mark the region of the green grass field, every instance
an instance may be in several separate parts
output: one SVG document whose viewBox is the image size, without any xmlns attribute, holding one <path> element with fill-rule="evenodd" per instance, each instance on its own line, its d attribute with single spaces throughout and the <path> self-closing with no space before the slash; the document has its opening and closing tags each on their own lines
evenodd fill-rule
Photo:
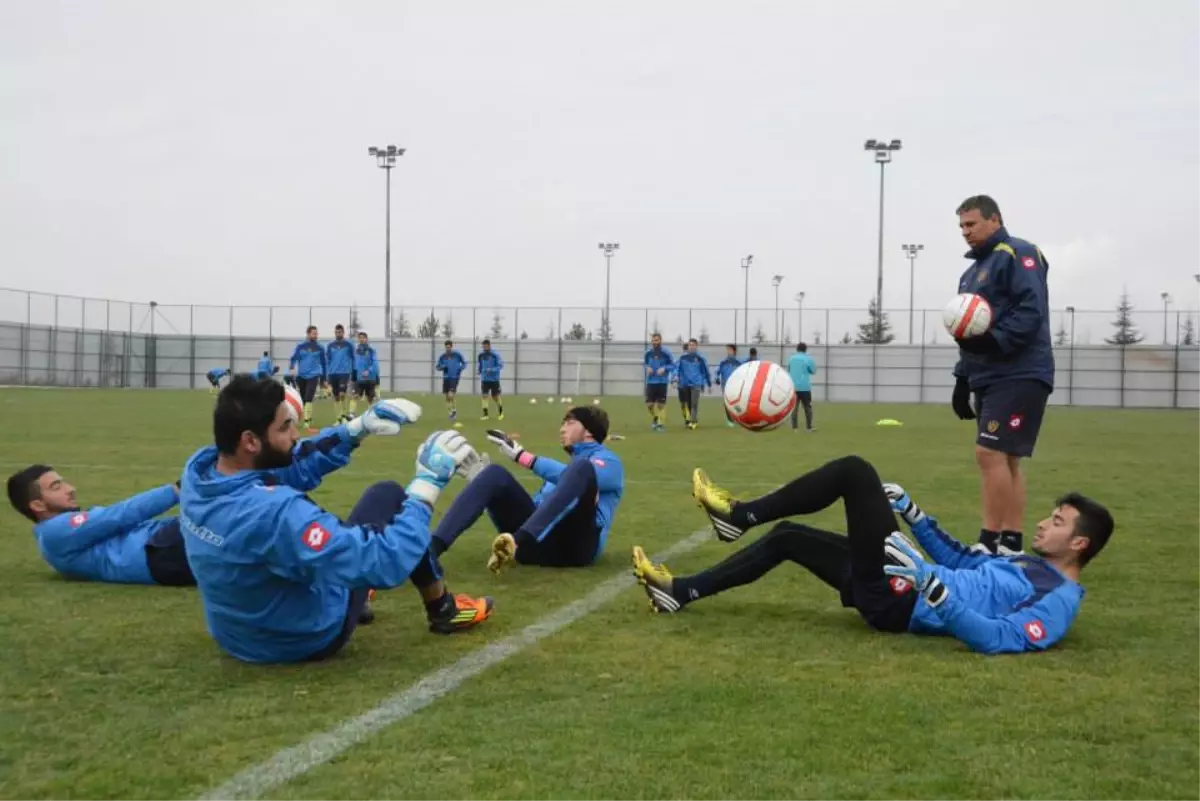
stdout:
<svg viewBox="0 0 1200 801">
<path fill-rule="evenodd" d="M 688 608 L 675 617 L 653 616 L 633 584 L 612 602 L 469 681 L 423 710 L 268 793 L 274 797 L 519 798 L 839 798 L 848 797 L 1197 798 L 1200 558 L 1197 535 L 1198 421 L 1194 412 L 1053 409 L 1029 473 L 1029 532 L 1059 492 L 1076 487 L 1107 501 L 1119 524 L 1113 541 L 1083 576 L 1088 592 L 1080 619 L 1061 647 L 1040 655 L 980 658 L 952 640 L 873 634 L 816 579 L 786 564 L 759 583 Z M 704 400 L 705 427 L 685 433 L 673 408 L 669 432 L 653 436 L 636 398 L 608 403 L 630 484 L 606 553 L 597 567 L 573 572 L 517 568 L 496 579 L 484 567 L 493 530 L 483 522 L 443 560 L 453 590 L 495 595 L 497 612 L 485 627 L 453 639 L 426 634 L 419 598 L 407 587 L 378 598 L 377 617 L 335 661 L 296 667 L 249 667 L 222 656 L 208 637 L 195 591 L 73 583 L 56 578 L 39 557 L 28 525 L 10 511 L 0 519 L 0 797 L 191 798 L 401 691 L 426 674 L 520 630 L 628 569 L 631 544 L 657 553 L 705 526 L 688 490 L 691 468 L 704 465 L 717 482 L 742 495 L 761 493 L 832 457 L 859 452 L 962 538 L 973 539 L 979 523 L 971 428 L 943 406 L 819 405 L 817 434 L 751 433 L 724 428 L 716 400 Z M 0 455 L 6 473 L 35 460 L 53 464 L 78 486 L 82 504 L 107 503 L 177 476 L 186 457 L 210 440 L 210 395 L 200 392 L 28 390 L 0 390 L 6 432 Z M 370 441 L 314 497 L 343 515 L 370 481 L 410 478 L 415 442 L 445 421 L 441 400 L 426 397 L 426 418 L 411 434 Z M 554 454 L 561 406 L 512 401 L 505 425 L 533 451 Z M 730 552 L 714 539 L 668 563 L 677 573 L 700 569 Z M 475 398 L 461 400 L 464 433 L 486 450 Z M 841 529 L 841 510 L 833 508 L 816 520 Z M 904 420 L 902 428 L 875 427 L 882 416 Z"/>
</svg>

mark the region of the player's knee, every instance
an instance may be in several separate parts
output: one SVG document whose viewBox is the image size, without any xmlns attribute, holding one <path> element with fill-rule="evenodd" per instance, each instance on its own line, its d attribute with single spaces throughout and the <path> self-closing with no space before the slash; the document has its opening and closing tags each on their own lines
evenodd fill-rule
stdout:
<svg viewBox="0 0 1200 801">
<path fill-rule="evenodd" d="M 877 484 L 881 483 L 876 470 L 872 464 L 864 458 L 856 454 L 851 454 L 838 460 L 841 468 L 848 477 L 855 481 L 870 482 Z"/>
<path fill-rule="evenodd" d="M 982 469 L 987 470 L 1002 466 L 1007 467 L 1009 458 L 1009 454 L 980 445 L 976 445 L 975 450 L 975 456 L 977 464 Z"/>
</svg>

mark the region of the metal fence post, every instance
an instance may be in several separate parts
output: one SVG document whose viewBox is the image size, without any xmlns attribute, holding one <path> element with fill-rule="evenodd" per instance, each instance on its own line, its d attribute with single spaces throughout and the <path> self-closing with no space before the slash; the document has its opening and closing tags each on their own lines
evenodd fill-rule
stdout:
<svg viewBox="0 0 1200 801">
<path fill-rule="evenodd" d="M 125 342 L 125 356 L 123 366 L 123 375 L 122 386 L 129 388 L 132 384 L 131 368 L 132 352 L 132 337 L 133 307 L 131 302 L 128 306 L 128 327 Z"/>
<path fill-rule="evenodd" d="M 918 403 L 924 403 L 925 372 L 926 352 L 926 344 L 924 338 L 924 334 L 926 323 L 925 311 L 923 309 L 921 319 L 922 327 L 920 341 L 920 358 Z"/>
<path fill-rule="evenodd" d="M 1172 386 L 1172 408 L 1179 408 L 1179 375 L 1180 353 L 1180 347 L 1179 324 L 1180 326 L 1179 312 L 1177 312 L 1176 319 L 1176 331 L 1174 351 L 1173 377 Z"/>
<path fill-rule="evenodd" d="M 1069 346 L 1069 361 L 1068 376 L 1067 399 L 1067 406 L 1073 406 L 1073 393 L 1074 361 L 1076 344 L 1072 336 Z"/>
<path fill-rule="evenodd" d="M 562 309 L 559 307 L 558 314 L 557 360 L 556 371 L 556 395 L 562 397 L 562 370 L 563 344 L 562 315 Z"/>
<path fill-rule="evenodd" d="M 514 310 L 514 323 L 513 334 L 514 340 L 513 359 L 514 363 L 513 376 L 513 394 L 519 394 L 519 378 L 520 368 L 519 349 L 520 337 L 519 314 L 519 308 Z"/>
<path fill-rule="evenodd" d="M 437 330 L 429 332 L 430 358 L 431 362 L 436 363 L 437 358 L 436 349 L 436 342 Z M 430 378 L 430 392 L 436 395 L 436 371 L 432 371 Z M 430 310 L 429 320 L 434 319 L 434 310 L 432 307 Z"/>
<path fill-rule="evenodd" d="M 189 304 L 189 336 L 190 340 L 189 361 L 189 366 L 190 372 L 188 385 L 190 389 L 195 390 L 196 356 L 196 341 L 194 329 L 194 304 Z"/>
<path fill-rule="evenodd" d="M 229 345 L 229 364 L 228 368 L 232 375 L 235 371 L 234 363 L 235 359 L 235 342 L 233 334 L 234 311 L 234 307 L 230 305 L 228 319 Z"/>
</svg>

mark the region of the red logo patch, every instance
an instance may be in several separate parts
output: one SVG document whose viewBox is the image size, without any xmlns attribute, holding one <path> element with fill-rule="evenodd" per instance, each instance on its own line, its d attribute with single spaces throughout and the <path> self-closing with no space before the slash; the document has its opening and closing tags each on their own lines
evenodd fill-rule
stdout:
<svg viewBox="0 0 1200 801">
<path fill-rule="evenodd" d="M 69 522 L 72 528 L 78 528 L 87 522 L 88 515 L 84 512 L 74 514 L 71 518 Z"/>
<path fill-rule="evenodd" d="M 311 549 L 318 552 L 326 545 L 331 536 L 330 532 L 325 529 L 319 524 L 314 522 L 304 531 L 303 540 L 305 544 Z"/>
<path fill-rule="evenodd" d="M 1014 430 L 1018 430 L 1021 426 L 1023 421 L 1023 415 L 1014 415 L 1011 416 L 1008 424 L 1010 428 Z"/>
<path fill-rule="evenodd" d="M 910 591 L 912 586 L 911 583 L 904 579 L 899 577 L 893 577 L 888 580 L 892 590 L 895 595 L 903 595 Z"/>
<path fill-rule="evenodd" d="M 1026 257 L 1024 258 L 1022 263 L 1024 268 L 1028 270 L 1035 269 L 1037 265 L 1036 260 L 1032 257 Z"/>
<path fill-rule="evenodd" d="M 1024 624 L 1024 629 L 1030 641 L 1036 643 L 1042 641 L 1046 636 L 1046 632 L 1043 623 L 1039 620 L 1034 620 Z"/>
</svg>

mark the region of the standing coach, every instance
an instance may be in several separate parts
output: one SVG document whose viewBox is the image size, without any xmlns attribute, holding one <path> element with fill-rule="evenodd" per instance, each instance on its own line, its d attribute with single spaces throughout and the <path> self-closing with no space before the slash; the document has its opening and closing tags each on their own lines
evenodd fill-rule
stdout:
<svg viewBox="0 0 1200 801">
<path fill-rule="evenodd" d="M 1021 551 L 1026 489 L 1020 460 L 1032 456 L 1055 377 L 1048 306 L 1047 263 L 1039 248 L 1028 242 L 1008 235 L 997 202 L 985 194 L 967 198 L 957 209 L 960 230 L 970 249 L 965 256 L 973 261 L 960 278 L 958 292 L 982 295 L 992 307 L 992 325 L 985 334 L 956 340 L 960 350 L 952 405 L 960 420 L 977 419 L 976 460 L 980 470 L 983 522 L 977 549 L 1007 555 Z M 974 409 L 969 396 L 975 394 Z"/>
</svg>

